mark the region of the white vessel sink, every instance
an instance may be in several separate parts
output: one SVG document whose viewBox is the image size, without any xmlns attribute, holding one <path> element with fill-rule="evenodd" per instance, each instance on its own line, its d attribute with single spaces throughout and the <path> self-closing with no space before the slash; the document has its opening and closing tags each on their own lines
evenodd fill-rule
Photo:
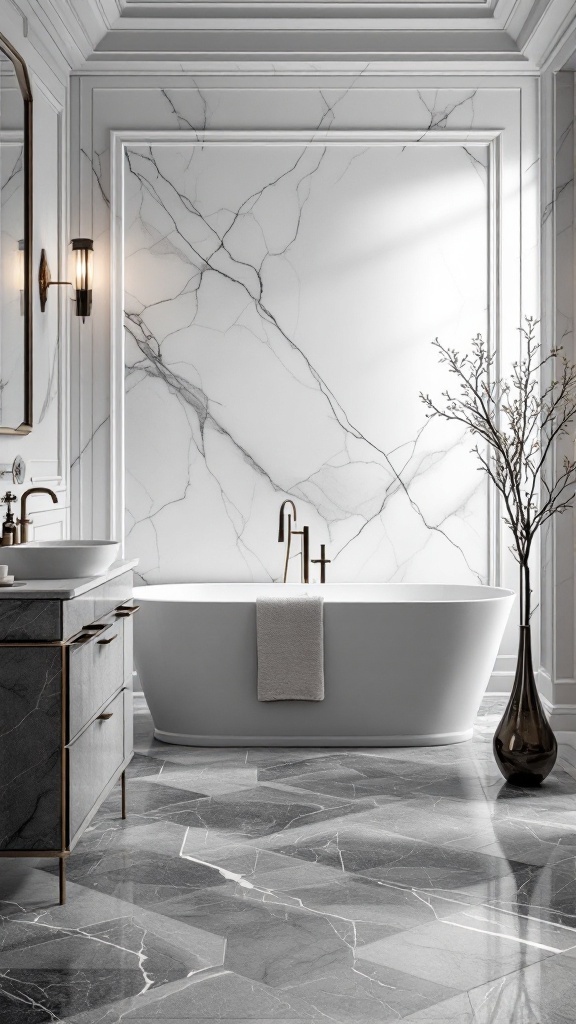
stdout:
<svg viewBox="0 0 576 1024">
<path fill-rule="evenodd" d="M 68 540 L 62 541 L 30 542 L 12 547 L 0 547 L 0 564 L 8 564 L 9 574 L 13 574 L 17 580 L 55 579 L 72 579 L 98 576 L 104 573 L 117 559 L 121 545 L 115 541 Z"/>
</svg>

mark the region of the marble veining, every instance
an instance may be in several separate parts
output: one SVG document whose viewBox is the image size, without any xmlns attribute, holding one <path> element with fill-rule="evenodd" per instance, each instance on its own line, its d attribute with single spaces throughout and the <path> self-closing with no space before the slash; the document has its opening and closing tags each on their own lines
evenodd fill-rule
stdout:
<svg viewBox="0 0 576 1024">
<path fill-rule="evenodd" d="M 69 904 L 56 906 L 56 867 L 50 863 L 2 861 L 0 876 L 0 1018 L 4 1024 L 66 1021 L 71 1024 L 252 1022 L 378 1024 L 402 1020 L 488 1024 L 565 1024 L 576 1019 L 576 781 L 558 767 L 540 791 L 514 790 L 504 783 L 492 761 L 491 737 L 503 704 L 495 698 L 484 700 L 472 742 L 447 747 L 373 750 L 185 748 L 161 745 L 154 738 L 145 702 L 138 704 L 136 754 L 130 769 L 128 820 L 119 818 L 119 791 L 113 791 L 69 860 Z"/>
<path fill-rule="evenodd" d="M 0 850 L 52 850 L 61 848 L 61 811 L 62 649 L 56 645 L 15 645 L 0 646 L 0 820 Z"/>
<path fill-rule="evenodd" d="M 461 347 L 487 323 L 487 148 L 471 140 L 467 145 L 369 145 L 240 143 L 213 146 L 199 141 L 127 146 L 125 161 L 126 505 L 127 551 L 140 555 L 143 580 L 278 580 L 283 565 L 272 527 L 279 503 L 287 494 L 296 499 L 317 545 L 327 543 L 332 580 L 482 582 L 487 574 L 485 487 L 461 434 L 426 420 L 417 392 L 443 382 L 430 343 L 436 334 Z M 473 91 L 451 103 L 446 95 L 423 92 L 420 99 L 426 115 L 423 134 L 444 132 L 456 106 L 474 115 Z M 319 127 L 329 127 L 336 98 Z M 181 115 L 178 127 L 200 131 Z M 175 98 L 164 95 L 176 115 Z"/>
</svg>

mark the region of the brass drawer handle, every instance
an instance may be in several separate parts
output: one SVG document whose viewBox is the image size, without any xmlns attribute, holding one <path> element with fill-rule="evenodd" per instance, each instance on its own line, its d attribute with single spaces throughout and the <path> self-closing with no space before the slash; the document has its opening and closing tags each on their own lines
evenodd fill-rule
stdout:
<svg viewBox="0 0 576 1024">
<path fill-rule="evenodd" d="M 69 641 L 69 646 L 82 646 L 87 644 L 94 639 L 101 633 L 102 633 L 113 624 L 109 622 L 85 626 L 80 633 Z"/>
<path fill-rule="evenodd" d="M 113 713 L 103 713 L 98 716 L 97 720 L 107 721 L 113 717 Z"/>
<path fill-rule="evenodd" d="M 99 645 L 107 645 L 111 643 L 117 638 L 118 634 L 115 634 L 110 637 L 98 640 L 97 643 Z"/>
<path fill-rule="evenodd" d="M 140 605 L 122 605 L 117 607 L 115 613 L 117 617 L 128 617 L 133 615 L 140 609 Z"/>
<path fill-rule="evenodd" d="M 77 647 L 82 646 L 90 642 L 94 638 L 93 634 L 87 633 L 82 633 L 75 638 L 69 641 L 70 646 L 74 646 Z"/>
</svg>

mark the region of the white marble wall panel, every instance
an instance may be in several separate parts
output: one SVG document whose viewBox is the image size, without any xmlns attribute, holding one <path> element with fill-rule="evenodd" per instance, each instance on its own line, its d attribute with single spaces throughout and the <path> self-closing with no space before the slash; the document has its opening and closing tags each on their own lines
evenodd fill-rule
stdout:
<svg viewBox="0 0 576 1024">
<path fill-rule="evenodd" d="M 494 287 L 486 317 L 504 363 L 517 355 L 517 326 L 523 312 L 538 314 L 538 136 L 536 80 L 527 76 L 377 75 L 327 71 L 310 66 L 308 74 L 292 75 L 274 67 L 249 73 L 132 75 L 90 74 L 72 80 L 73 192 L 71 233 L 92 234 L 95 240 L 95 284 L 93 314 L 82 331 L 82 343 L 73 346 L 72 409 L 73 532 L 87 536 L 123 536 L 126 523 L 132 534 L 149 531 L 147 578 L 159 578 L 151 517 L 158 519 L 159 508 L 141 495 L 127 517 L 123 474 L 125 365 L 122 324 L 124 313 L 120 217 L 124 192 L 120 179 L 124 159 L 116 144 L 120 135 L 131 149 L 158 144 L 157 132 L 170 133 L 172 147 L 181 138 L 187 149 L 195 133 L 207 131 L 380 131 L 427 133 L 445 145 L 449 132 L 493 132 L 497 159 L 496 172 L 489 184 L 490 251 L 488 255 Z M 509 536 L 497 520 L 489 537 L 488 576 L 494 581 L 516 587 L 517 568 L 508 552 Z M 492 681 L 495 690 L 508 686 L 516 659 L 517 633 L 512 616 Z M 257 572 L 276 576 L 278 569 L 274 523 L 261 501 L 267 525 L 266 537 L 259 537 Z M 301 498 L 319 544 L 323 530 L 342 531 L 354 522 L 349 514 L 330 524 L 316 510 L 319 496 Z M 151 430 L 139 445 L 149 452 L 149 475 L 155 495 L 167 451 Z M 475 579 L 484 571 L 481 558 L 468 569 L 455 547 L 437 536 L 427 546 L 428 552 L 440 541 L 457 560 L 446 570 Z M 225 464 L 227 481 L 231 463 L 236 467 L 235 481 L 254 478 L 228 441 Z M 159 518 L 177 516 L 183 486 L 166 475 L 171 502 Z M 153 390 L 165 400 L 170 388 L 143 371 L 138 388 Z M 280 496 L 303 481 L 281 477 L 270 503 L 276 509 Z M 172 397 L 167 400 L 181 414 L 184 432 L 191 434 L 193 415 Z M 234 567 L 245 579 L 252 570 L 234 542 Z M 348 381 L 341 403 L 346 415 L 358 414 Z M 377 443 L 377 435 L 368 434 L 368 408 L 353 423 Z M 369 579 L 370 563 L 361 568 L 356 557 L 365 538 L 361 535 L 353 559 L 355 570 Z M 332 573 L 343 572 L 352 544 L 340 553 Z M 400 495 L 388 491 L 386 515 L 400 505 Z M 470 529 L 466 536 L 449 534 L 463 550 L 467 541 L 477 544 Z M 235 530 L 228 517 L 217 522 L 233 542 Z M 317 367 L 335 388 L 338 382 L 323 360 Z M 410 487 L 420 497 L 418 486 L 427 474 L 417 471 Z M 181 553 L 190 541 L 190 527 L 200 523 L 183 519 L 188 532 Z M 187 456 L 180 436 L 178 460 L 186 464 Z M 447 437 L 443 438 L 441 461 L 447 467 Z M 479 326 L 464 326 L 458 343 Z M 143 306 L 150 301 L 136 290 L 133 298 Z M 455 531 L 458 517 L 450 515 L 445 525 Z M 396 419 L 389 415 L 381 420 L 389 430 Z M 129 359 L 140 352 L 130 338 Z M 373 525 L 365 528 L 374 552 Z M 284 474 L 291 465 L 283 455 L 280 465 Z M 415 325 L 417 310 L 408 310 L 409 321 Z M 481 519 L 478 494 L 474 514 Z M 219 469 L 224 459 L 220 437 Z M 435 331 L 426 329 L 426 343 Z M 444 501 L 442 482 L 437 490 Z M 127 410 L 132 398 L 125 394 Z"/>
<path fill-rule="evenodd" d="M 487 492 L 470 451 L 471 439 L 441 423 L 428 423 L 418 396 L 421 389 L 439 392 L 447 380 L 430 343 L 435 336 L 459 348 L 487 327 L 489 194 L 487 145 L 372 143 L 369 134 L 362 143 L 292 144 L 235 141 L 226 145 L 194 142 L 125 147 L 126 533 L 128 555 L 140 557 L 145 580 L 260 580 L 280 578 L 283 556 L 276 538 L 278 504 L 289 495 L 296 500 L 302 521 L 311 526 L 314 556 L 323 542 L 332 560 L 328 576 L 339 581 L 479 582 L 488 572 Z"/>
</svg>

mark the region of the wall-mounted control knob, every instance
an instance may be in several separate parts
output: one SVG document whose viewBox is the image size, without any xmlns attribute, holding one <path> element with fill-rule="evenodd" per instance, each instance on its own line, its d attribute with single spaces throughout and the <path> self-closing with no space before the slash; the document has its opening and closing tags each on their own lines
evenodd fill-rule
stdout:
<svg viewBox="0 0 576 1024">
<path fill-rule="evenodd" d="M 0 464 L 0 479 L 5 479 L 11 476 L 13 484 L 21 484 L 25 481 L 26 466 L 22 457 L 17 455 L 12 464 Z"/>
<path fill-rule="evenodd" d="M 320 572 L 321 576 L 320 582 L 325 584 L 326 580 L 326 565 L 331 564 L 331 560 L 326 558 L 326 548 L 325 544 L 321 544 L 320 547 L 321 554 L 319 559 L 313 559 L 311 560 L 313 564 L 320 564 L 321 568 Z"/>
</svg>

